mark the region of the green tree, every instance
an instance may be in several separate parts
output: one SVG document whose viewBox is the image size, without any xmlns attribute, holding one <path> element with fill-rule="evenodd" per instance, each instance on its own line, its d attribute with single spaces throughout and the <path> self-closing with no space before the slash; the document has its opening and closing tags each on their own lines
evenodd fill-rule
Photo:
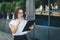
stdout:
<svg viewBox="0 0 60 40">
<path fill-rule="evenodd" d="M 27 8 L 24 6 L 26 5 L 25 2 L 26 4 L 25 0 L 15 0 L 12 2 L 1 2 L 0 5 L 0 10 L 2 14 L 2 12 L 5 13 L 9 13 L 13 12 L 16 7 L 19 6 L 23 8 L 23 9 Z"/>
</svg>

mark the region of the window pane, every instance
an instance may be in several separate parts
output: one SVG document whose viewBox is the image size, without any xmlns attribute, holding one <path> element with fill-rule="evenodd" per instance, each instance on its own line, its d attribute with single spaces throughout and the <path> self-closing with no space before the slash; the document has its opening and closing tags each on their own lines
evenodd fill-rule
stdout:
<svg viewBox="0 0 60 40">
<path fill-rule="evenodd" d="M 35 11 L 36 11 L 35 15 L 36 23 L 34 24 L 39 25 L 48 26 L 48 14 L 49 16 L 48 9 L 49 9 L 48 6 L 48 0 L 43 0 L 45 1 L 41 0 L 35 0 Z M 48 8 L 45 8 L 46 7 Z"/>
<path fill-rule="evenodd" d="M 52 12 L 52 13 L 50 17 L 50 26 L 56 27 L 60 27 L 60 12 Z"/>
<path fill-rule="evenodd" d="M 50 10 L 53 11 L 60 11 L 60 0 L 50 0 Z"/>
<path fill-rule="evenodd" d="M 60 0 L 50 0 L 51 4 L 50 2 L 50 8 L 51 6 L 50 11 L 50 26 L 55 27 L 60 27 L 59 23 L 60 25 Z"/>
</svg>

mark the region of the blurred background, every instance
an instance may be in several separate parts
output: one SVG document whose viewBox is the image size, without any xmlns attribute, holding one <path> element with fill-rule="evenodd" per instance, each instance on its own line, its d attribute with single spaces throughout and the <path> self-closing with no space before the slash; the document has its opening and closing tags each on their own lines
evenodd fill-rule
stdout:
<svg viewBox="0 0 60 40">
<path fill-rule="evenodd" d="M 35 20 L 34 29 L 35 30 L 33 30 L 29 33 L 27 35 L 28 40 L 60 40 L 60 0 L 0 0 L 0 32 L 1 30 L 0 35 L 0 40 L 13 40 L 13 35 L 12 37 L 11 32 L 9 26 L 10 25 L 8 25 L 11 20 L 14 19 L 14 15 L 13 12 L 15 8 L 19 6 L 23 8 L 25 12 L 26 16 L 26 19 L 29 20 L 33 20 L 34 19 Z"/>
</svg>

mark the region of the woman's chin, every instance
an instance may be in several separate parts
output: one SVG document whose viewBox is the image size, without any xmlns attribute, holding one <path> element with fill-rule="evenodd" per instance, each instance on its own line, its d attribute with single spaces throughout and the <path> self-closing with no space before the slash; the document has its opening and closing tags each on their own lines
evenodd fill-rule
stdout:
<svg viewBox="0 0 60 40">
<path fill-rule="evenodd" d="M 24 17 L 21 17 L 23 16 L 17 18 L 19 18 L 19 19 Z"/>
</svg>

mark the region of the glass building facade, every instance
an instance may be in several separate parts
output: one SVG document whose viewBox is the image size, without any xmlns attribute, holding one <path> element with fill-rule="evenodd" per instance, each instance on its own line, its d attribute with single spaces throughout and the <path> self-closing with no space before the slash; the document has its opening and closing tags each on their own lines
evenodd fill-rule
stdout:
<svg viewBox="0 0 60 40">
<path fill-rule="evenodd" d="M 36 12 L 35 16 L 36 20 L 36 25 L 40 25 L 53 27 L 60 27 L 59 23 L 60 25 L 60 1 L 58 0 L 34 0 L 36 1 L 35 4 Z M 38 23 L 37 24 L 37 22 L 38 22 Z"/>
</svg>

